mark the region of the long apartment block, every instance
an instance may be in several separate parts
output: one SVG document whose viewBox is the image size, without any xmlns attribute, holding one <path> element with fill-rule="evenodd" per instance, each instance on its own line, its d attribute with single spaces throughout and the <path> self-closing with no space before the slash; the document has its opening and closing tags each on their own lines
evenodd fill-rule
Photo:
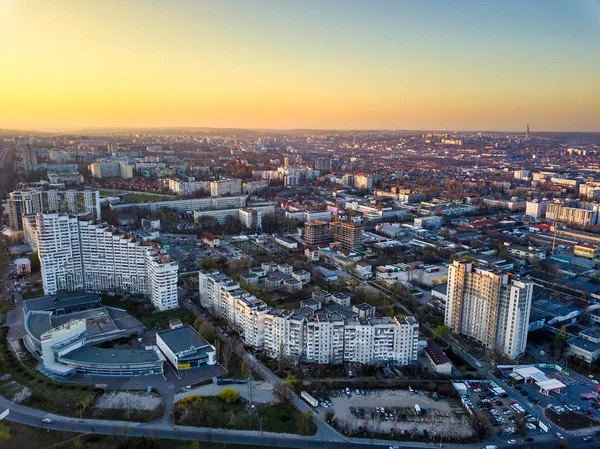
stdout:
<svg viewBox="0 0 600 449">
<path fill-rule="evenodd" d="M 321 364 L 329 363 L 340 364 L 346 362 L 366 364 L 379 364 L 390 363 L 406 366 L 417 361 L 419 326 L 414 317 L 375 317 L 374 308 L 366 304 L 345 307 L 335 295 L 319 295 L 314 299 L 303 301 L 300 308 L 292 309 L 273 309 L 240 287 L 238 283 L 217 271 L 199 272 L 199 288 L 201 303 L 215 315 L 223 319 L 242 336 L 246 345 L 265 350 L 270 357 L 277 358 L 282 354 L 286 358 Z"/>
<path fill-rule="evenodd" d="M 24 220 L 25 239 L 37 250 L 40 259 L 44 294 L 51 295 L 61 292 L 83 291 L 92 292 L 124 292 L 149 296 L 153 305 L 161 311 L 178 308 L 177 292 L 178 264 L 167 255 L 162 253 L 157 244 L 147 242 L 101 223 L 90 217 L 70 215 L 63 213 L 28 215 Z"/>
</svg>

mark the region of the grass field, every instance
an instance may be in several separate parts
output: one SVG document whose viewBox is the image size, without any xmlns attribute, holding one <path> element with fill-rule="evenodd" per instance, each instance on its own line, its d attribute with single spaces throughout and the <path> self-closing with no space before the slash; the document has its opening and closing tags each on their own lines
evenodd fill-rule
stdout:
<svg viewBox="0 0 600 449">
<path fill-rule="evenodd" d="M 139 193 L 126 193 L 121 196 L 122 202 L 148 202 L 166 200 L 172 198 L 172 197 L 164 195 L 153 194 Z"/>
<path fill-rule="evenodd" d="M 126 191 L 113 189 L 100 189 L 99 192 L 101 198 L 116 196 L 123 193 L 127 193 Z"/>
<path fill-rule="evenodd" d="M 175 410 L 176 422 L 181 425 L 204 426 L 219 428 L 243 430 L 260 430 L 262 420 L 262 431 L 270 432 L 313 435 L 316 431 L 315 423 L 311 421 L 307 432 L 303 432 L 300 423 L 302 414 L 291 406 L 280 404 L 261 406 L 257 407 L 257 413 L 249 414 L 245 403 L 241 400 L 229 405 L 217 397 L 202 397 L 200 403 L 191 415 L 187 419 L 183 418 L 176 404 Z"/>
<path fill-rule="evenodd" d="M 0 382 L 0 394 L 12 400 L 12 395 L 26 386 L 31 390 L 31 396 L 22 403 L 41 410 L 69 416 L 77 416 L 79 405 L 82 401 L 92 401 L 96 394 L 91 386 L 79 385 L 52 381 L 34 369 L 36 362 L 30 358 L 20 363 L 14 354 L 8 347 L 6 338 L 8 328 L 3 326 L 0 330 L 0 373 L 12 375 L 11 379 Z"/>
</svg>

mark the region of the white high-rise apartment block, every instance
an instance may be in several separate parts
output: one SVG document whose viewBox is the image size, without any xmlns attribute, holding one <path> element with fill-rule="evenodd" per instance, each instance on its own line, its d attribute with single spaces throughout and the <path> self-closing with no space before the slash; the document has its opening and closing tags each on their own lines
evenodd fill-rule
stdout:
<svg viewBox="0 0 600 449">
<path fill-rule="evenodd" d="M 588 200 L 596 201 L 600 200 L 600 183 L 596 182 L 588 182 L 579 186 L 579 194 L 583 199 Z"/>
<path fill-rule="evenodd" d="M 361 189 L 372 189 L 373 187 L 373 177 L 369 175 L 365 174 L 358 174 L 354 176 L 354 187 Z"/>
<path fill-rule="evenodd" d="M 536 200 L 533 201 L 527 201 L 526 206 L 525 215 L 536 218 L 540 218 L 545 216 L 546 214 L 548 204 L 553 202 L 549 200 L 542 200 L 540 201 Z"/>
<path fill-rule="evenodd" d="M 34 214 L 44 212 L 67 212 L 75 214 L 87 214 L 101 220 L 100 194 L 98 190 L 85 189 L 77 190 L 43 190 L 42 188 L 34 187 L 23 190 L 11 192 L 7 201 L 10 224 L 14 229 L 23 229 L 23 217 L 30 214 Z"/>
<path fill-rule="evenodd" d="M 281 353 L 285 357 L 297 360 L 302 358 L 311 363 L 324 364 L 328 363 L 339 364 L 346 362 L 368 364 L 391 363 L 407 365 L 417 361 L 418 337 L 419 329 L 417 321 L 412 317 L 384 317 L 380 318 L 361 316 L 347 317 L 336 311 L 318 307 L 314 310 L 309 308 L 291 310 L 269 309 L 267 305 L 240 288 L 239 284 L 216 271 L 199 273 L 199 287 L 202 304 L 212 310 L 214 314 L 226 320 L 230 326 L 239 331 L 247 345 L 257 348 L 264 348 L 270 357 L 277 358 Z"/>
<path fill-rule="evenodd" d="M 473 262 L 463 262 L 455 261 L 449 266 L 448 279 L 447 302 L 445 314 L 445 324 L 451 331 L 468 336 L 479 342 L 486 348 L 498 351 L 515 360 L 525 352 L 532 299 L 533 283 L 522 280 L 506 272 L 478 269 Z"/>
<path fill-rule="evenodd" d="M 52 295 L 62 291 L 123 292 L 148 295 L 153 305 L 160 310 L 170 310 L 178 307 L 177 293 L 178 265 L 167 255 L 161 253 L 158 246 L 144 241 L 87 218 L 60 213 L 47 214 L 42 212 L 25 220 L 25 230 L 26 238 L 38 252 L 41 263 L 42 280 L 45 294 Z"/>
<path fill-rule="evenodd" d="M 550 220 L 556 220 L 556 221 L 579 226 L 595 226 L 600 224 L 600 204 L 596 203 L 584 203 L 583 208 L 573 207 L 567 207 L 558 201 L 547 206 L 546 218 Z"/>
<path fill-rule="evenodd" d="M 210 187 L 211 197 L 216 197 L 234 195 L 240 195 L 242 190 L 241 180 L 237 178 L 227 179 L 210 182 Z"/>
</svg>

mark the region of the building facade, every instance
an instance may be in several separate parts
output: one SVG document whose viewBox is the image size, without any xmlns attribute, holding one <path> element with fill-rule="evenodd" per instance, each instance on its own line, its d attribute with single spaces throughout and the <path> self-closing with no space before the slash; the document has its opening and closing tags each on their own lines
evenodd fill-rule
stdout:
<svg viewBox="0 0 600 449">
<path fill-rule="evenodd" d="M 10 224 L 13 229 L 18 230 L 23 230 L 23 217 L 26 215 L 44 212 L 67 212 L 75 214 L 87 214 L 101 220 L 100 196 L 98 190 L 44 190 L 40 188 L 30 188 L 25 190 L 11 192 L 7 202 Z"/>
<path fill-rule="evenodd" d="M 525 352 L 532 298 L 533 284 L 529 281 L 524 281 L 508 273 L 497 270 L 490 271 L 477 268 L 473 262 L 463 262 L 455 261 L 449 266 L 448 278 L 447 303 L 445 313 L 445 324 L 451 331 L 468 336 L 489 349 L 499 351 L 514 360 Z"/>
<path fill-rule="evenodd" d="M 161 311 L 178 308 L 177 290 L 178 266 L 168 255 L 162 254 L 156 244 L 150 244 L 90 219 L 61 213 L 47 214 L 40 214 L 27 220 L 25 234 L 28 241 L 39 253 L 44 293 L 50 295 L 60 292 L 85 291 L 94 292 L 125 292 L 149 296 L 153 305 Z"/>
</svg>

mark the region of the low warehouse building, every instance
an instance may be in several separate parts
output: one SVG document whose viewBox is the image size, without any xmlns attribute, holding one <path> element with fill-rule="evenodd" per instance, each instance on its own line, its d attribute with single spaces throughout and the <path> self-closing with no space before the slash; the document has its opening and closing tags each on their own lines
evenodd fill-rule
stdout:
<svg viewBox="0 0 600 449">
<path fill-rule="evenodd" d="M 156 334 L 156 338 L 157 346 L 176 369 L 182 371 L 200 368 L 204 366 L 214 366 L 216 363 L 216 349 L 200 336 L 192 326 L 185 326 L 160 332 Z"/>
</svg>

